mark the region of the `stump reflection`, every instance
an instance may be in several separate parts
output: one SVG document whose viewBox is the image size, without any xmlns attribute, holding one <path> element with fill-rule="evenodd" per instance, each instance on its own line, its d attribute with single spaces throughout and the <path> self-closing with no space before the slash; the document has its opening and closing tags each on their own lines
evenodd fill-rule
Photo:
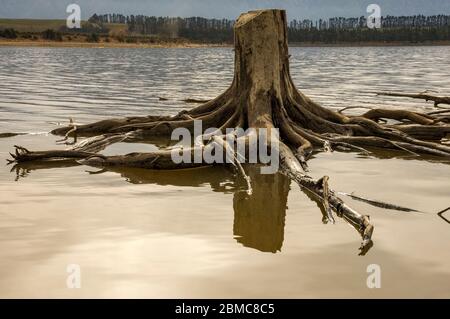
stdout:
<svg viewBox="0 0 450 319">
<path fill-rule="evenodd" d="M 252 181 L 253 193 L 250 197 L 244 192 L 236 192 L 233 199 L 234 215 L 234 220 L 233 233 L 237 241 L 246 247 L 253 248 L 265 252 L 270 252 L 275 253 L 281 250 L 284 238 L 284 229 L 288 195 L 290 182 L 286 176 L 279 174 L 261 175 L 258 167 L 248 166 L 248 173 Z"/>
</svg>

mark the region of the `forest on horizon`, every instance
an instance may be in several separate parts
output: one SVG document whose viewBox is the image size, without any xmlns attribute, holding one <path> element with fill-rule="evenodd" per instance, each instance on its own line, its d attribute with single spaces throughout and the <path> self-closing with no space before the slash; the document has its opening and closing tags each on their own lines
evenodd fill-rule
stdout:
<svg viewBox="0 0 450 319">
<path fill-rule="evenodd" d="M 293 19 L 288 24 L 289 42 L 326 43 L 355 42 L 387 42 L 406 41 L 410 42 L 443 41 L 450 40 L 450 15 L 436 15 L 432 16 L 416 15 L 414 16 L 387 16 L 381 17 L 381 29 L 372 29 L 367 27 L 367 18 L 363 16 L 356 18 L 349 18 L 337 17 L 326 19 L 320 19 L 315 21 L 306 19 L 302 20 Z M 172 38 L 184 38 L 195 41 L 217 43 L 231 43 L 233 39 L 233 28 L 234 20 L 224 19 L 210 19 L 199 17 L 182 18 L 178 17 L 161 17 L 138 15 L 105 14 L 101 15 L 95 14 L 88 20 L 92 23 L 102 25 L 110 23 L 125 24 L 129 33 L 134 34 L 158 36 Z"/>
<path fill-rule="evenodd" d="M 0 38 L 9 39 L 64 41 L 133 43 L 139 44 L 172 43 L 232 44 L 234 20 L 224 19 L 209 19 L 201 17 L 182 18 L 178 17 L 162 17 L 139 15 L 105 14 L 94 14 L 87 21 L 83 21 L 80 29 L 67 29 L 65 20 L 22 20 L 6 19 L 0 20 Z M 427 43 L 450 43 L 450 15 L 442 15 L 428 16 L 423 15 L 407 16 L 387 16 L 381 17 L 381 28 L 367 28 L 367 17 L 350 18 L 336 17 L 327 19 L 311 20 L 305 19 L 301 20 L 294 19 L 288 22 L 288 36 L 290 44 L 334 44 L 347 43 L 351 44 L 366 43 L 410 43 L 414 44 Z"/>
</svg>

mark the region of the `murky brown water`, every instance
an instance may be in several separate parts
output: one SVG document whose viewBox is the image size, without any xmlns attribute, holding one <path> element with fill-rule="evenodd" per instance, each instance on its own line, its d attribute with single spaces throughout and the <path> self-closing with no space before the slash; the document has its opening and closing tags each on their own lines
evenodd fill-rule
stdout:
<svg viewBox="0 0 450 319">
<path fill-rule="evenodd" d="M 450 297 L 450 225 L 435 214 L 450 205 L 450 165 L 410 158 L 401 154 L 385 154 L 384 158 L 370 158 L 351 153 L 318 154 L 309 164 L 313 177 L 329 175 L 334 189 L 417 209 L 424 213 L 408 213 L 381 209 L 347 198 L 348 203 L 362 213 L 370 215 L 375 228 L 374 246 L 366 256 L 358 256 L 359 234 L 340 218 L 335 225 L 323 225 L 321 213 L 315 202 L 282 176 L 258 176 L 249 168 L 255 194 L 246 200 L 241 183 L 225 168 L 207 168 L 174 172 L 159 172 L 134 169 L 117 169 L 94 175 L 94 169 L 65 161 L 51 164 L 29 164 L 14 168 L 0 164 L 0 297 L 345 297 Z M 70 116 L 83 123 L 111 116 L 172 113 L 189 106 L 177 100 L 189 97 L 215 97 L 230 83 L 232 74 L 232 53 L 230 49 L 82 49 L 0 48 L 0 132 L 45 132 Z M 424 110 L 425 102 L 373 97 L 363 91 L 382 89 L 413 91 L 434 89 L 450 94 L 450 51 L 448 47 L 386 48 L 292 48 L 292 69 L 294 80 L 305 93 L 329 107 L 356 105 L 384 105 Z M 13 145 L 18 144 L 34 149 L 56 148 L 55 138 L 41 133 L 0 139 L 0 159 L 3 163 Z M 67 289 L 67 264 L 78 264 L 81 268 L 82 289 Z M 370 264 L 381 265 L 381 289 L 367 289 L 367 268 Z M 105 150 L 109 154 L 153 149 L 151 144 L 118 144 Z M 169 101 L 159 101 L 156 96 L 167 96 Z"/>
</svg>

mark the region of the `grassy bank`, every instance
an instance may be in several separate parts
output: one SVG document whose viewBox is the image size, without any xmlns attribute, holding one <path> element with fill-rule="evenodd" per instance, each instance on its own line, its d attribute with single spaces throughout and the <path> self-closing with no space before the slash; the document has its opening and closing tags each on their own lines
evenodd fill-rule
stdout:
<svg viewBox="0 0 450 319">
<path fill-rule="evenodd" d="M 58 30 L 66 25 L 66 20 L 50 20 L 28 19 L 0 19 L 0 29 L 9 29 L 11 28 L 16 30 L 19 32 L 42 32 L 48 29 Z"/>
<path fill-rule="evenodd" d="M 77 30 L 67 30 L 65 20 L 12 19 L 0 19 L 0 46 L 24 46 L 47 47 L 152 47 L 199 47 L 224 46 L 221 44 L 216 44 L 204 43 L 200 41 L 193 41 L 182 38 L 173 38 L 129 33 L 126 24 L 112 23 L 106 23 L 99 26 L 82 20 L 81 29 Z"/>
<path fill-rule="evenodd" d="M 35 32 L 37 33 L 42 32 L 48 29 L 52 29 L 56 31 L 62 29 L 66 27 L 66 20 L 58 19 L 0 19 L 0 29 L 6 29 L 11 28 L 16 30 L 19 32 Z M 127 27 L 125 24 L 109 23 L 104 25 L 112 32 L 127 32 Z M 82 28 L 89 24 L 87 21 L 82 21 L 81 24 Z"/>
</svg>

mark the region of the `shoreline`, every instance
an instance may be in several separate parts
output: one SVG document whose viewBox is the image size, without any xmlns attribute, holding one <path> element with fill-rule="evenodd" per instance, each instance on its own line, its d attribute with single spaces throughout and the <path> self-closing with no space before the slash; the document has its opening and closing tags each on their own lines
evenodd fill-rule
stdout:
<svg viewBox="0 0 450 319">
<path fill-rule="evenodd" d="M 332 43 L 298 43 L 294 42 L 289 44 L 290 47 L 384 47 L 388 47 L 403 46 L 407 47 L 412 46 L 450 46 L 450 41 L 437 41 L 416 43 L 396 41 L 397 42 L 364 42 L 354 43 L 350 42 Z"/>
<path fill-rule="evenodd" d="M 110 42 L 87 42 L 65 41 L 56 41 L 22 40 L 0 40 L 0 46 L 32 47 L 77 48 L 196 48 L 219 47 L 229 47 L 233 46 L 230 44 L 186 43 L 169 42 L 165 43 L 132 43 Z"/>
<path fill-rule="evenodd" d="M 0 40 L 0 46 L 13 47 L 32 47 L 75 48 L 208 48 L 233 47 L 233 44 L 194 43 L 190 42 L 181 43 L 179 42 L 152 43 L 133 43 L 111 42 L 98 42 L 98 43 L 70 41 L 52 41 L 30 40 Z M 413 43 L 405 42 L 371 42 L 349 43 L 290 43 L 289 46 L 294 47 L 380 47 L 384 46 L 388 47 L 401 46 L 450 46 L 450 41 L 434 41 L 432 42 Z"/>
</svg>

